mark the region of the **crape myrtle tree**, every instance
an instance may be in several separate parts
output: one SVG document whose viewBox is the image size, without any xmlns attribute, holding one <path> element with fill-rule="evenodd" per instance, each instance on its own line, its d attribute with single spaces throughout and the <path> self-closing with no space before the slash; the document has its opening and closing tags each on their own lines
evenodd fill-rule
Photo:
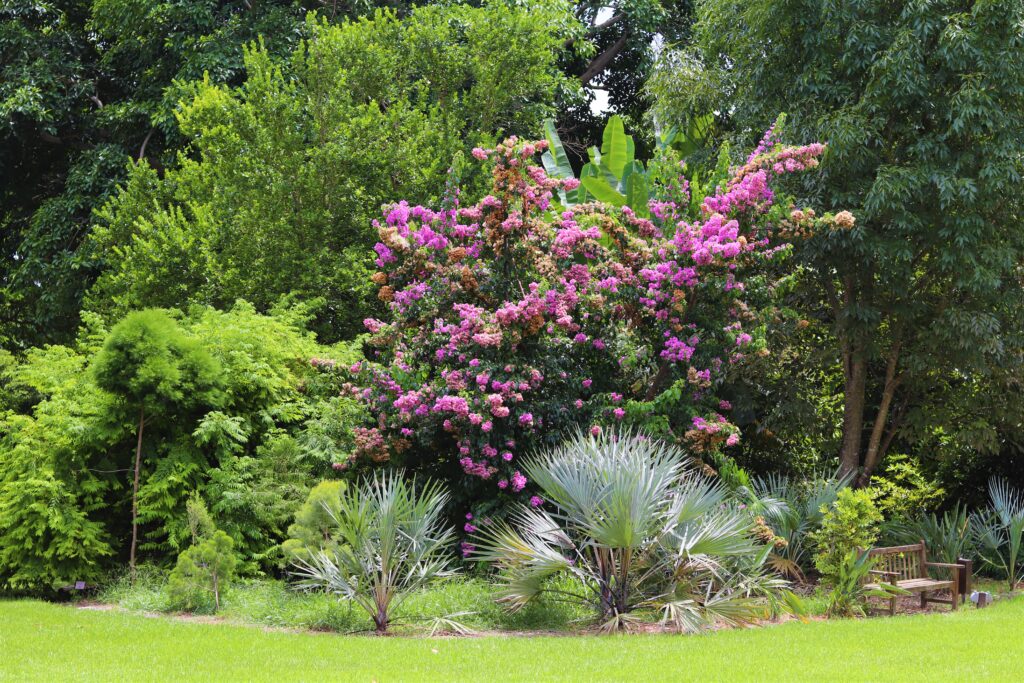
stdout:
<svg viewBox="0 0 1024 683">
<path fill-rule="evenodd" d="M 492 168 L 493 190 L 476 203 L 460 206 L 455 194 L 442 209 L 431 209 L 402 202 L 387 207 L 378 227 L 377 267 L 373 280 L 390 313 L 388 320 L 368 319 L 367 361 L 353 365 L 350 392 L 366 404 L 374 422 L 356 431 L 356 449 L 351 459 L 337 464 L 343 469 L 366 462 L 394 462 L 453 483 L 457 503 L 469 509 L 464 531 L 471 534 L 478 518 L 531 494 L 518 458 L 536 447 L 555 444 L 579 424 L 595 433 L 620 422 L 636 424 L 659 436 L 679 442 L 710 460 L 739 441 L 736 429 L 727 417 L 731 406 L 715 393 L 726 377 L 749 356 L 763 353 L 762 322 L 748 291 L 762 288 L 756 274 L 759 264 L 785 257 L 788 239 L 809 230 L 845 230 L 853 223 L 848 212 L 792 221 L 786 199 L 777 199 L 768 184 L 779 175 L 814 167 L 823 146 L 783 147 L 767 137 L 742 166 L 726 171 L 716 192 L 692 205 L 684 179 L 671 179 L 660 199 L 650 201 L 648 219 L 630 209 L 589 202 L 566 208 L 552 204 L 555 194 L 579 189 L 577 178 L 548 178 L 537 157 L 549 145 L 510 138 L 492 149 L 475 148 L 472 155 Z M 608 154 L 609 172 L 621 174 L 625 155 Z"/>
<path fill-rule="evenodd" d="M 126 418 L 133 416 L 137 423 L 136 443 L 134 457 L 132 495 L 132 534 L 129 555 L 129 564 L 134 578 L 138 528 L 138 498 L 143 447 L 144 429 L 148 421 L 174 418 L 184 411 L 217 405 L 221 370 L 216 360 L 204 350 L 198 341 L 186 335 L 166 312 L 158 310 L 145 310 L 131 314 L 112 328 L 108 337 L 92 366 L 98 386 L 114 395 Z"/>
<path fill-rule="evenodd" d="M 1024 235 L 1020 230 L 1024 100 L 1024 5 L 989 0 L 892 3 L 880 0 L 840 3 L 812 0 L 711 0 L 701 5 L 692 47 L 668 53 L 651 85 L 659 117 L 669 122 L 712 109 L 739 135 L 748 136 L 784 111 L 789 113 L 787 130 L 797 139 L 819 139 L 829 144 L 819 173 L 800 177 L 799 193 L 824 209 L 850 209 L 857 217 L 855 229 L 819 234 L 801 249 L 802 283 L 791 299 L 828 332 L 842 370 L 842 437 L 838 455 L 843 471 L 860 471 L 865 484 L 896 439 L 949 446 L 962 430 L 986 436 L 981 445 L 999 449 L 992 420 L 981 414 L 968 421 L 934 407 L 952 396 L 985 402 L 986 378 L 1020 357 L 1016 333 L 1023 319 L 1017 295 Z"/>
</svg>

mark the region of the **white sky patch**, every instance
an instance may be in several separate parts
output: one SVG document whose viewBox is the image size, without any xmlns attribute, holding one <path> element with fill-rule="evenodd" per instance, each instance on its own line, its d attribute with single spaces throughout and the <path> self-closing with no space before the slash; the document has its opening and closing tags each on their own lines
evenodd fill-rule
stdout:
<svg viewBox="0 0 1024 683">
<path fill-rule="evenodd" d="M 592 113 L 596 116 L 600 116 L 609 110 L 609 94 L 607 90 L 598 88 L 589 88 L 590 92 L 594 95 L 594 99 L 591 101 L 590 108 Z"/>
</svg>

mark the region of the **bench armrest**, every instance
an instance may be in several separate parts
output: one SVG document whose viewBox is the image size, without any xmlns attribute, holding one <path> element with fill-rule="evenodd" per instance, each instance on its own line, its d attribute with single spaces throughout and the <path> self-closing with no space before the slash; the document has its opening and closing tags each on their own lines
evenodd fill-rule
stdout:
<svg viewBox="0 0 1024 683">
<path fill-rule="evenodd" d="M 959 586 L 961 573 L 966 569 L 963 565 L 951 563 L 925 562 L 923 567 L 930 568 L 942 568 L 950 570 L 952 575 L 952 581 Z"/>
</svg>

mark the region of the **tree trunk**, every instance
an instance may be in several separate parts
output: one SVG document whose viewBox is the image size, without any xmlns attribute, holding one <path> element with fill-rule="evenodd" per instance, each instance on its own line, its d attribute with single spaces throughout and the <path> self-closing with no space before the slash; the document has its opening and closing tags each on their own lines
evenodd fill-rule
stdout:
<svg viewBox="0 0 1024 683">
<path fill-rule="evenodd" d="M 644 401 L 648 402 L 654 400 L 660 392 L 666 380 L 670 377 L 672 366 L 670 362 L 663 360 L 659 365 L 658 371 L 652 381 L 644 397 Z"/>
<path fill-rule="evenodd" d="M 144 419 L 144 408 L 140 408 L 137 438 L 137 445 L 135 454 L 133 487 L 132 506 L 132 536 L 130 550 L 130 571 L 132 584 L 136 577 L 136 555 L 138 523 L 137 519 L 138 509 L 137 499 L 140 479 L 141 459 L 141 451 L 143 439 Z"/>
<path fill-rule="evenodd" d="M 840 453 L 840 476 L 847 476 L 857 471 L 860 464 L 860 454 L 864 417 L 867 363 L 862 353 L 858 350 L 852 350 L 848 355 L 844 393 L 843 438 Z"/>
<path fill-rule="evenodd" d="M 895 346 L 892 351 L 888 360 L 884 388 L 876 417 L 874 421 L 865 457 L 864 467 L 859 480 L 858 485 L 862 487 L 868 485 L 874 470 L 880 461 L 882 452 L 880 449 L 885 431 L 888 415 L 899 380 L 896 374 L 896 369 L 899 356 L 899 347 Z"/>
</svg>

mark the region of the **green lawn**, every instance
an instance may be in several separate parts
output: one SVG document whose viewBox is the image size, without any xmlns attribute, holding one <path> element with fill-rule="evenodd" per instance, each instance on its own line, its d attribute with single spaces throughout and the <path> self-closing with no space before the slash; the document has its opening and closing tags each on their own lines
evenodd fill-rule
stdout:
<svg viewBox="0 0 1024 683">
<path fill-rule="evenodd" d="M 1024 675 L 1024 599 L 1015 599 L 981 611 L 969 607 L 956 614 L 807 623 L 689 636 L 552 637 L 431 639 L 427 638 L 385 638 L 267 631 L 254 627 L 197 623 L 119 612 L 101 612 L 31 601 L 0 602 L 0 681 L 136 680 L 299 681 L 332 680 L 377 681 L 612 680 L 777 680 L 1020 681 Z"/>
</svg>

